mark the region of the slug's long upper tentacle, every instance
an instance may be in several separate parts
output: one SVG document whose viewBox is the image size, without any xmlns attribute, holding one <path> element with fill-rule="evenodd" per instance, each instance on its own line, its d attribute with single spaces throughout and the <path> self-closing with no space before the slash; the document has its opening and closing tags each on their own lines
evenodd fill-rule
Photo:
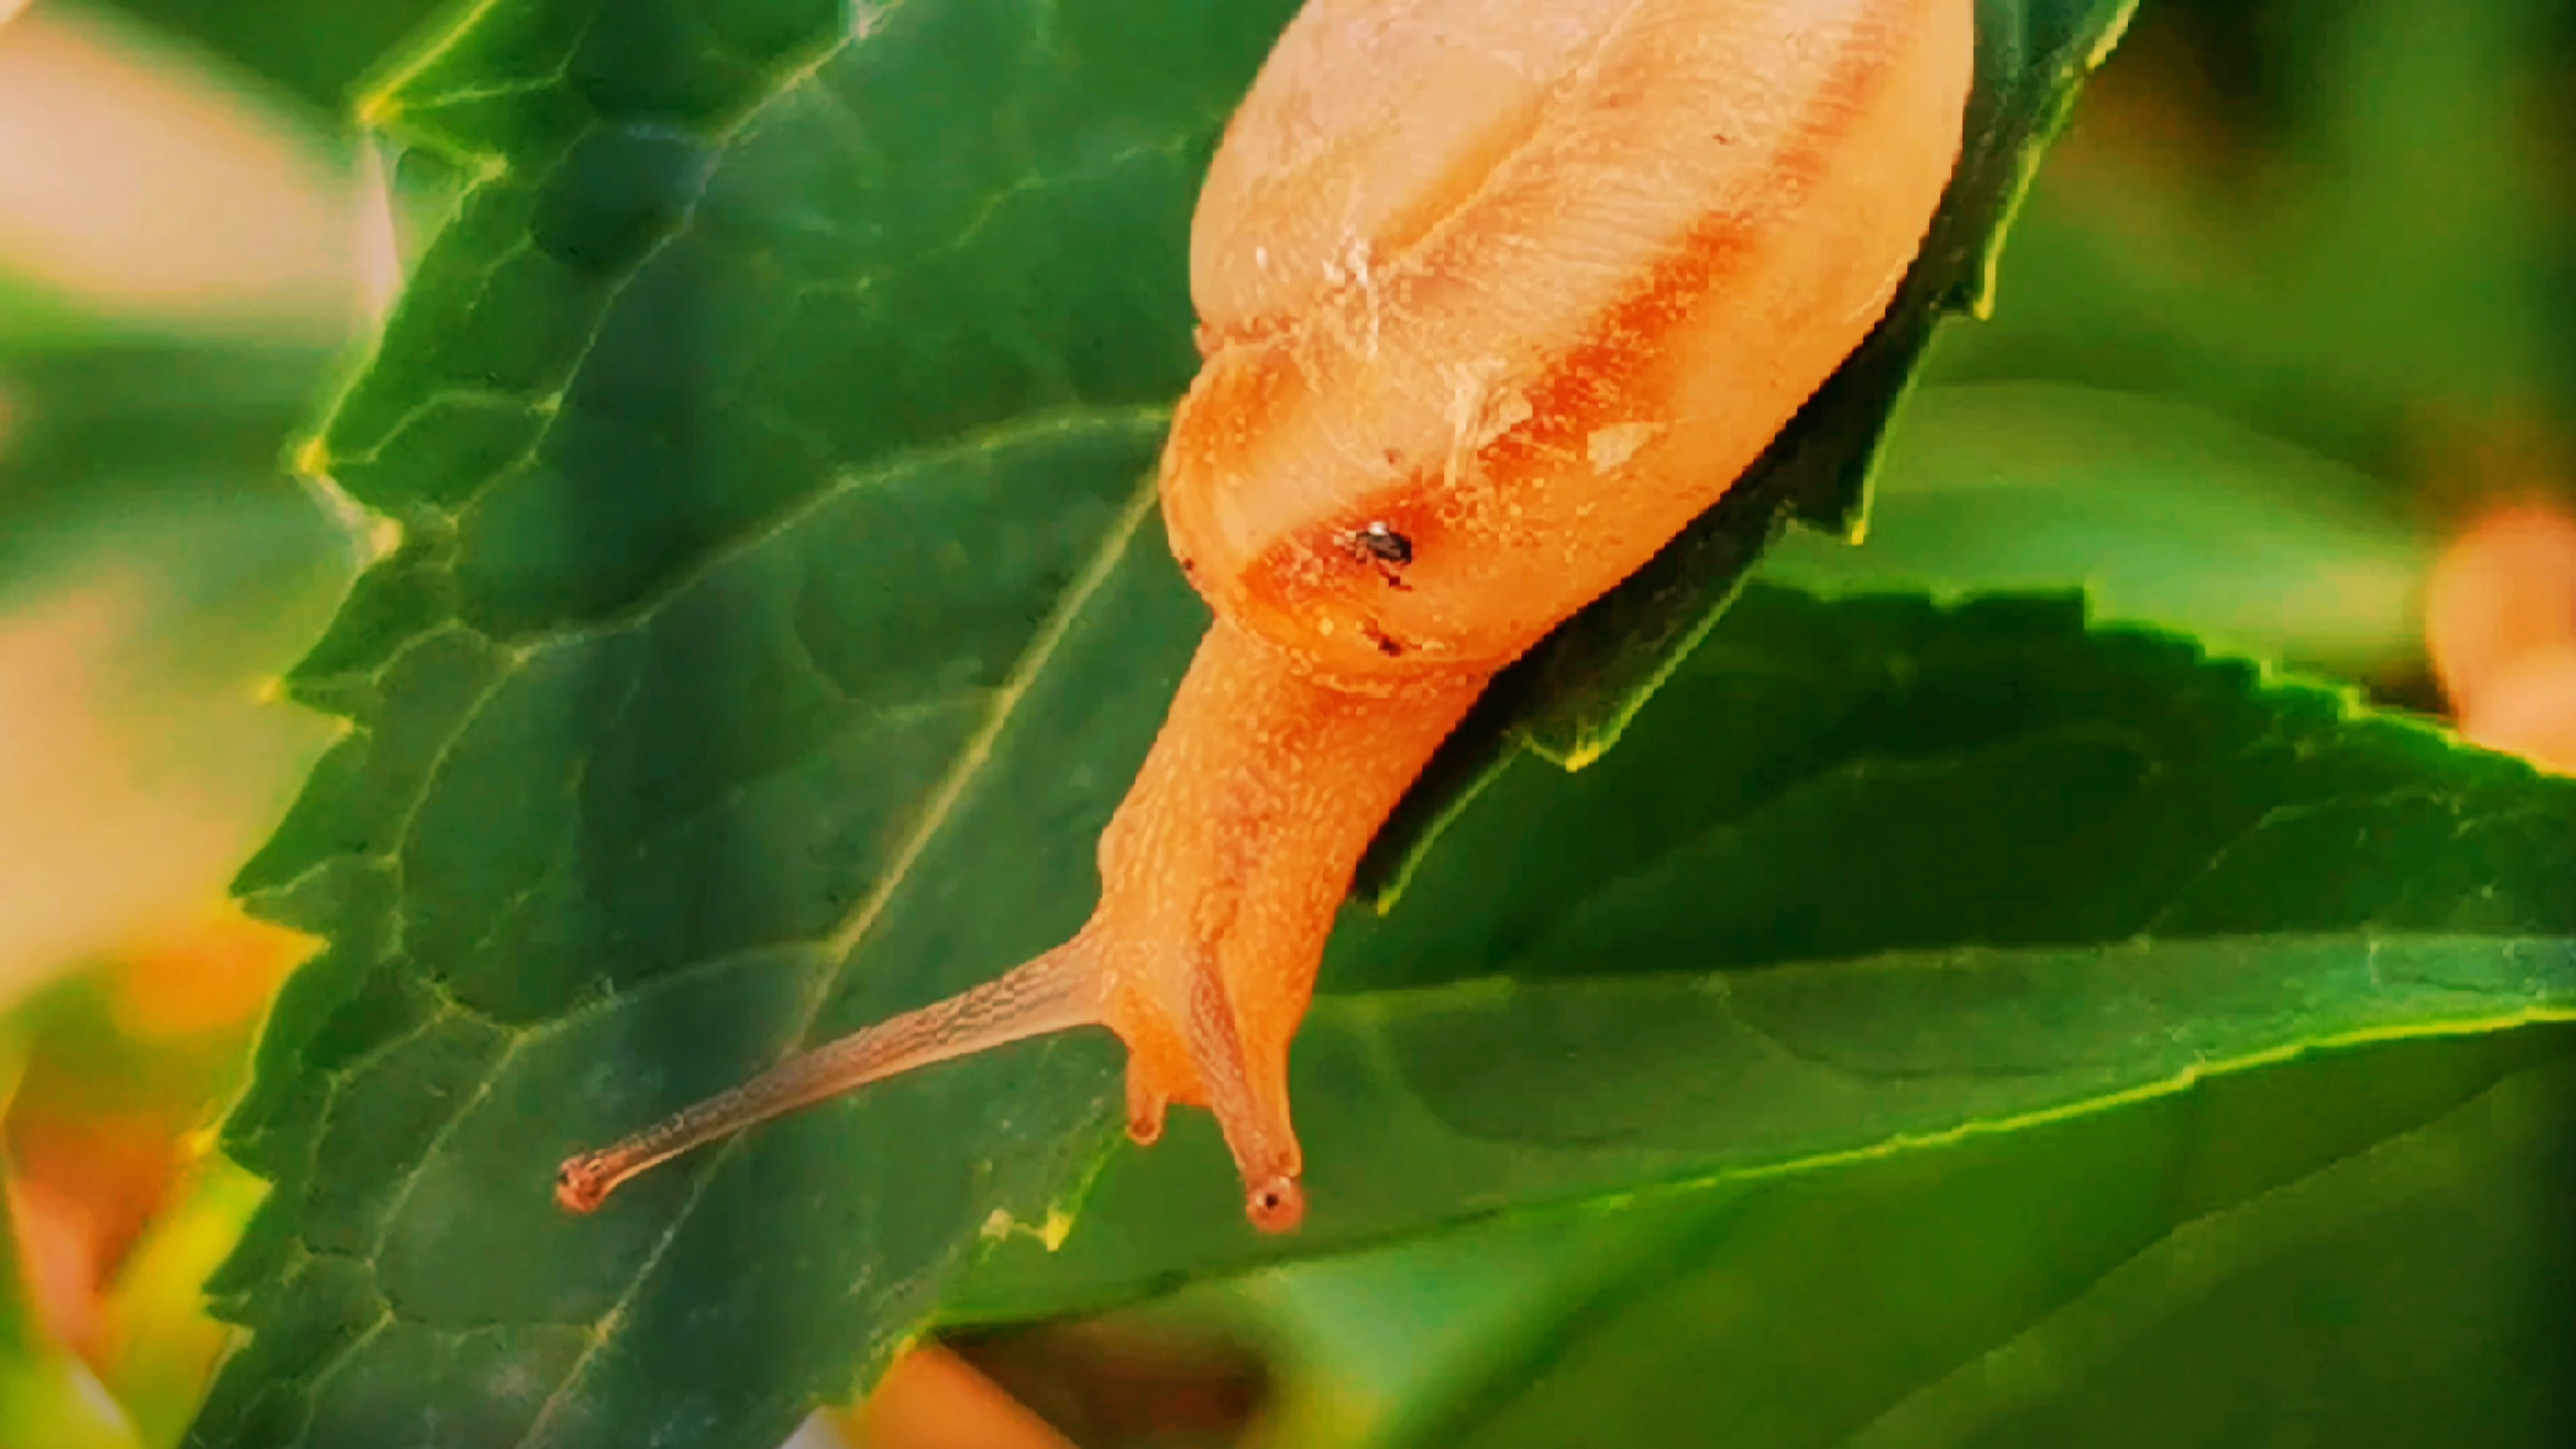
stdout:
<svg viewBox="0 0 2576 1449">
<path fill-rule="evenodd" d="M 952 997 L 886 1020 L 789 1059 L 748 1082 L 684 1109 L 606 1148 L 569 1159 L 557 1171 L 556 1201 L 573 1212 L 592 1212 L 621 1183 L 655 1165 L 759 1122 L 890 1076 L 1026 1038 L 1103 1023 L 1103 986 L 1086 935 L 1078 937 L 989 982 Z"/>
</svg>

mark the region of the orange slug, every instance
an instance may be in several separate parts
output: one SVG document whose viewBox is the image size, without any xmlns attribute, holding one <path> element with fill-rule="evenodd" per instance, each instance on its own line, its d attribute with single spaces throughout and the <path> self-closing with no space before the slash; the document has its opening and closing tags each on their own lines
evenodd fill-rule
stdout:
<svg viewBox="0 0 2576 1449">
<path fill-rule="evenodd" d="M 1253 1224 L 1285 1232 L 1305 1211 L 1286 1069 L 1328 934 L 1364 847 L 1494 674 L 1641 565 L 1722 494 L 1877 323 L 1921 244 L 1958 156 L 1973 65 L 1974 0 L 1311 0 L 1286 28 L 1221 141 L 1194 213 L 1190 263 L 1203 369 L 1176 411 L 1159 478 L 1173 551 L 1215 615 L 1140 774 L 1099 842 L 1100 904 L 1072 940 L 984 985 L 832 1042 L 558 1171 L 557 1201 L 586 1213 L 634 1173 L 760 1120 L 898 1073 L 1038 1034 L 1102 1025 L 1126 1043 L 1130 1136 L 1152 1142 L 1173 1102 L 1211 1108 L 1240 1171 Z"/>
</svg>

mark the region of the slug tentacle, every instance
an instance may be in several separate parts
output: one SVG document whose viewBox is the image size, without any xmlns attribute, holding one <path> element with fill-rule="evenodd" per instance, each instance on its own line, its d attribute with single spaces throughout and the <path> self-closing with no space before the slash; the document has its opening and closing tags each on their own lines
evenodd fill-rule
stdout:
<svg viewBox="0 0 2576 1449">
<path fill-rule="evenodd" d="M 1195 974 L 1187 1038 L 1210 1107 L 1247 1188 L 1247 1216 L 1264 1230 L 1283 1231 L 1294 1228 L 1303 1211 L 1303 1197 L 1296 1184 L 1302 1172 L 1302 1154 L 1291 1122 L 1283 1069 L 1276 1080 L 1257 1081 L 1223 981 L 1211 963 Z"/>
<path fill-rule="evenodd" d="M 1151 1143 L 1174 1102 L 1211 1108 L 1242 1178 L 1246 1215 L 1266 1231 L 1294 1228 L 1305 1210 L 1287 1064 L 1337 912 L 1369 840 L 1495 674 L 1654 555 L 1723 495 L 1878 323 L 1923 241 L 1957 159 L 1974 63 L 1976 0 L 1306 0 L 1231 122 L 1199 196 L 1189 255 L 1202 370 L 1175 412 L 1159 475 L 1166 527 L 1183 572 L 1216 615 L 1138 777 L 1099 842 L 1100 904 L 1074 940 L 991 984 L 836 1042 L 560 1171 L 557 1199 L 587 1212 L 627 1177 L 717 1135 L 895 1073 L 1047 1031 L 1103 1024 L 1128 1046 L 1127 1132 Z"/>
<path fill-rule="evenodd" d="M 1159 1090 L 1149 1074 L 1139 1071 L 1132 1062 L 1126 1074 L 1127 1092 L 1127 1134 L 1137 1146 L 1150 1146 L 1161 1138 L 1171 1099 Z"/>
<path fill-rule="evenodd" d="M 557 1170 L 556 1197 L 560 1206 L 579 1214 L 594 1211 L 617 1186 L 650 1167 L 770 1118 L 892 1076 L 1023 1039 L 1104 1023 L 1102 994 L 1088 939 L 1079 937 L 997 978 L 957 995 L 875 1024 L 793 1057 L 743 1084 L 690 1106 L 606 1148 L 569 1159 Z"/>
</svg>

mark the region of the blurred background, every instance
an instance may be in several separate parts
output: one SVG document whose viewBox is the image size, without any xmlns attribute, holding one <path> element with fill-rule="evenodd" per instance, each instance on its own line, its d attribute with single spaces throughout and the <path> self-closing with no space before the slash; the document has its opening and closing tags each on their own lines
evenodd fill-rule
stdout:
<svg viewBox="0 0 2576 1449">
<path fill-rule="evenodd" d="M 346 117 L 365 70 L 442 7 L 420 0 L 0 2 L 0 1117 L 7 1251 L 0 1254 L 0 1446 L 174 1445 L 223 1339 L 197 1294 L 261 1188 L 208 1151 L 266 999 L 309 946 L 228 906 L 226 878 L 275 822 L 335 726 L 270 697 L 366 555 L 365 526 L 295 480 L 287 456 L 399 285 L 403 255 L 448 180 L 360 135 Z M 2576 771 L 2576 505 L 2569 424 L 2576 379 L 2576 6 L 2527 0 L 2150 0 L 2050 157 L 2006 251 L 1996 318 L 1950 326 L 1885 464 L 1867 548 L 1792 539 L 1768 571 L 1819 586 L 2091 587 L 2103 614 L 2186 629 L 2455 723 L 2472 738 Z M 1435 1345 L 1500 1288 L 1438 1245 L 1262 1275 L 1100 1321 L 965 1337 L 915 1351 L 866 1407 L 809 1423 L 800 1446 L 1229 1445 L 1365 1441 Z"/>
</svg>

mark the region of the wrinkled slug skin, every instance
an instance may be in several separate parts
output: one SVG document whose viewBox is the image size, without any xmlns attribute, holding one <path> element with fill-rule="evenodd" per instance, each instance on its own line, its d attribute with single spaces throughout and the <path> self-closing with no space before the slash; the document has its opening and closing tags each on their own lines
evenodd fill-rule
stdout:
<svg viewBox="0 0 2576 1449">
<path fill-rule="evenodd" d="M 1284 32 L 1214 157 L 1193 224 L 1191 279 L 1206 365 L 1178 410 L 1161 477 L 1168 532 L 1191 580 L 1218 613 L 1327 673 L 1358 678 L 1464 666 L 1495 670 L 1641 565 L 1723 492 L 1876 324 L 1918 249 L 1956 160 L 1973 64 L 1972 0 L 1313 0 Z M 1411 557 L 1393 570 L 1350 543 L 1373 522 L 1404 538 Z"/>
</svg>

